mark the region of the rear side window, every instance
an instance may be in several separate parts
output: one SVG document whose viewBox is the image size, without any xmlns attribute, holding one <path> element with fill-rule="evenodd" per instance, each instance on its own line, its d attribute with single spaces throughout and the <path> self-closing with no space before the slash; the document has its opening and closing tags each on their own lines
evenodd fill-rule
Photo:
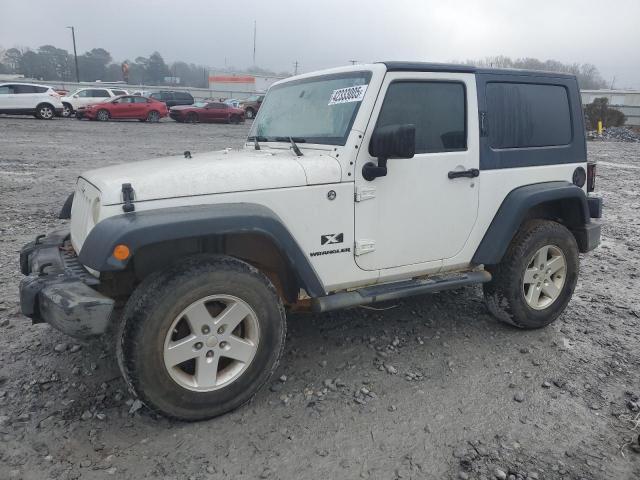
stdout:
<svg viewBox="0 0 640 480">
<path fill-rule="evenodd" d="M 113 94 L 116 96 L 122 95 L 126 95 L 127 93 L 125 91 L 121 90 L 112 90 Z"/>
<path fill-rule="evenodd" d="M 128 97 L 131 99 L 132 103 L 148 103 L 147 99 L 143 97 Z"/>
<path fill-rule="evenodd" d="M 191 101 L 194 99 L 193 98 L 189 93 L 177 92 L 174 95 L 177 100 L 186 101 Z"/>
<path fill-rule="evenodd" d="M 416 146 L 415 153 L 430 153 L 465 150 L 467 146 L 466 121 L 466 98 L 464 84 L 457 82 L 423 81 L 425 82 L 399 81 L 390 84 L 377 121 L 377 127 L 404 124 L 414 124 L 416 128 Z"/>
<path fill-rule="evenodd" d="M 45 93 L 49 91 L 49 88 L 47 87 L 34 87 L 36 93 Z"/>
<path fill-rule="evenodd" d="M 491 148 L 498 149 L 537 147 L 566 145 L 571 143 L 572 133 L 570 110 L 566 87 L 555 85 L 515 83 L 487 83 L 486 93 L 488 124 L 488 134 Z"/>
<path fill-rule="evenodd" d="M 28 94 L 37 93 L 36 87 L 31 85 L 27 85 L 17 84 L 13 86 L 14 93 L 19 94 Z"/>
</svg>

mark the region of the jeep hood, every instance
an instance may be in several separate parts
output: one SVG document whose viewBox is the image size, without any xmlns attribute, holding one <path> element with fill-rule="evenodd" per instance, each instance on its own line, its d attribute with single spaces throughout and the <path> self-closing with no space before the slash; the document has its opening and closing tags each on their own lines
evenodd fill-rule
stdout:
<svg viewBox="0 0 640 480">
<path fill-rule="evenodd" d="M 336 159 L 324 153 L 310 151 L 301 157 L 297 157 L 289 150 L 224 150 L 199 154 L 194 153 L 190 159 L 181 155 L 125 164 L 115 165 L 86 172 L 80 176 L 100 190 L 102 205 L 110 205 L 122 203 L 122 184 L 130 183 L 134 191 L 135 202 L 211 194 L 271 189 L 341 182 L 341 167 Z"/>
</svg>

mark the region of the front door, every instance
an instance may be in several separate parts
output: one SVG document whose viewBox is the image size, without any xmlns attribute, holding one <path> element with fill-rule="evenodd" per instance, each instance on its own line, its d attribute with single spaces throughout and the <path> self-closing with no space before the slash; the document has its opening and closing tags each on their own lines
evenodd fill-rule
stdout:
<svg viewBox="0 0 640 480">
<path fill-rule="evenodd" d="M 476 176 L 479 166 L 477 99 L 474 74 L 431 72 L 391 72 L 386 76 L 357 158 L 355 175 L 356 191 L 355 217 L 356 261 L 360 268 L 367 270 L 385 269 L 414 265 L 417 272 L 421 265 L 455 256 L 465 245 L 477 216 L 480 177 Z M 388 174 L 368 182 L 362 175 L 362 166 L 368 162 L 378 163 L 368 152 L 368 144 L 375 127 L 412 123 L 416 129 L 416 155 L 409 159 L 388 159 Z"/>
</svg>

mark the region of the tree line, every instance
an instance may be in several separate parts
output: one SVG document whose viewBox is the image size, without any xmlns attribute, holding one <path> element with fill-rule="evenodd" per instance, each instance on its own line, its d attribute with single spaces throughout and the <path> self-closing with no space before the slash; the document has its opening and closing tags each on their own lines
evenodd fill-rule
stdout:
<svg viewBox="0 0 640 480">
<path fill-rule="evenodd" d="M 477 60 L 466 60 L 466 64 L 480 67 L 509 68 L 533 70 L 573 74 L 577 77 L 578 83 L 581 89 L 600 89 L 608 87 L 607 83 L 602 77 L 596 66 L 588 63 L 565 63 L 555 60 L 546 60 L 542 61 L 535 58 L 519 58 L 513 59 L 509 57 L 500 55 L 498 56 L 487 57 Z"/>
<path fill-rule="evenodd" d="M 154 52 L 147 57 L 140 56 L 132 60 L 128 59 L 117 63 L 108 51 L 102 48 L 94 48 L 78 56 L 78 66 L 80 81 L 93 82 L 97 80 L 105 82 L 125 81 L 131 84 L 164 85 L 173 83 L 171 78 L 176 77 L 180 78 L 180 85 L 193 87 L 208 88 L 209 67 L 182 61 L 177 61 L 167 64 L 159 52 Z M 0 73 L 11 74 L 22 74 L 28 78 L 50 81 L 68 81 L 72 82 L 76 80 L 75 66 L 73 54 L 64 49 L 49 45 L 44 45 L 34 50 L 27 48 L 10 48 L 6 50 L 0 48 Z M 248 73 L 268 75 L 276 75 L 274 72 L 255 66 L 244 71 Z M 284 72 L 277 75 L 290 75 Z M 227 69 L 217 69 L 222 71 Z"/>
<path fill-rule="evenodd" d="M 170 77 L 180 77 L 180 85 L 207 88 L 209 68 L 202 65 L 178 61 L 167 64 L 159 52 L 154 52 L 147 57 L 140 56 L 132 60 L 127 59 L 122 62 L 116 62 L 108 51 L 102 48 L 94 48 L 78 56 L 80 80 L 91 82 L 98 80 L 107 82 L 124 81 L 133 84 L 162 85 L 169 83 L 164 79 Z M 36 49 L 20 48 L 0 49 L 0 73 L 13 73 L 22 74 L 26 77 L 50 81 L 75 81 L 75 68 L 73 55 L 66 50 L 50 45 L 44 45 Z M 541 60 L 533 58 L 512 58 L 504 56 L 494 56 L 476 60 L 466 60 L 467 64 L 486 67 L 527 69 L 575 74 L 581 89 L 597 89 L 607 87 L 607 83 L 594 65 L 587 63 L 564 63 L 554 60 Z M 278 73 L 255 66 L 245 70 L 246 73 L 285 76 L 292 75 L 286 71 Z M 228 69 L 216 69 L 222 71 Z"/>
</svg>

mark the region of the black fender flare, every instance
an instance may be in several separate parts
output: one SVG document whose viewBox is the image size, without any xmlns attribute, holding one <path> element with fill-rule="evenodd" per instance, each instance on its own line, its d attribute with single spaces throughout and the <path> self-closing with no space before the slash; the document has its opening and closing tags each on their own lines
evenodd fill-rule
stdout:
<svg viewBox="0 0 640 480">
<path fill-rule="evenodd" d="M 580 222 L 585 225 L 590 223 L 590 213 L 586 194 L 582 189 L 571 183 L 563 181 L 556 181 L 533 184 L 520 187 L 513 190 L 506 196 L 494 217 L 472 259 L 473 264 L 495 264 L 499 263 L 525 217 L 530 209 L 539 205 L 550 201 L 570 199 L 577 200 L 579 207 L 578 217 Z"/>
<path fill-rule="evenodd" d="M 282 221 L 273 211 L 261 205 L 245 203 L 234 203 L 165 208 L 154 210 L 132 212 L 107 218 L 96 225 L 90 232 L 83 244 L 79 256 L 79 261 L 84 265 L 100 272 L 125 270 L 128 262 L 140 248 L 159 242 L 215 235 L 245 233 L 261 234 L 270 239 L 280 250 L 293 272 L 297 275 L 301 285 L 311 297 L 326 295 L 324 287 L 308 258 Z M 123 244 L 129 247 L 131 254 L 127 260 L 121 261 L 112 256 L 113 248 L 119 244 Z"/>
</svg>

